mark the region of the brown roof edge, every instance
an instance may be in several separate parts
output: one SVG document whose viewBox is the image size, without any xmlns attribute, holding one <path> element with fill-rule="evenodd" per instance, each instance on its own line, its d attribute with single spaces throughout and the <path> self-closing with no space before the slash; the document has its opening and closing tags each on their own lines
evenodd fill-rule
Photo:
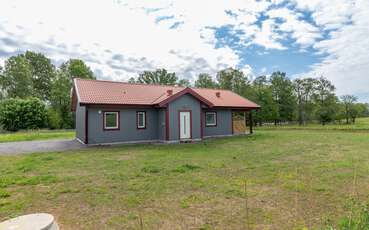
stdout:
<svg viewBox="0 0 369 230">
<path fill-rule="evenodd" d="M 180 91 L 175 94 L 174 94 L 170 97 L 164 100 L 157 104 L 161 107 L 165 106 L 165 105 L 174 100 L 185 94 L 189 93 L 190 94 L 199 100 L 203 103 L 210 107 L 211 107 L 215 106 L 208 100 L 200 95 L 192 89 L 188 87 Z"/>
<path fill-rule="evenodd" d="M 226 106 L 214 106 L 213 109 L 230 109 L 235 110 L 246 111 L 255 110 L 259 110 L 261 109 L 260 105 L 259 107 L 242 107 Z"/>
<path fill-rule="evenodd" d="M 72 100 L 71 107 L 71 111 L 75 112 L 76 110 L 77 104 L 80 100 L 79 94 L 77 86 L 76 81 L 78 78 L 73 78 L 71 93 L 71 102 Z"/>
</svg>

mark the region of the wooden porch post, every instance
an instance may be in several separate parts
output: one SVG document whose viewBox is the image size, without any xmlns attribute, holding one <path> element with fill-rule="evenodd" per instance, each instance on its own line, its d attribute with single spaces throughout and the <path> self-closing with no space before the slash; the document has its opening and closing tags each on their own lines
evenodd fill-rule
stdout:
<svg viewBox="0 0 369 230">
<path fill-rule="evenodd" d="M 250 129 L 250 134 L 254 133 L 253 132 L 253 127 L 252 114 L 252 110 L 250 110 L 249 113 L 249 121 L 250 127 L 249 125 Z"/>
<path fill-rule="evenodd" d="M 248 112 L 244 111 L 244 117 L 245 129 L 245 133 L 246 133 L 248 121 L 247 123 L 247 113 Z"/>
</svg>

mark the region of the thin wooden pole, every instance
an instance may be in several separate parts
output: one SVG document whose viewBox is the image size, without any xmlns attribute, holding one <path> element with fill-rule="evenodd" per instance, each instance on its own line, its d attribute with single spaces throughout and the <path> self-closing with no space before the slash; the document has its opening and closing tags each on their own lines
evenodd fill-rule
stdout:
<svg viewBox="0 0 369 230">
<path fill-rule="evenodd" d="M 246 112 L 245 110 L 243 114 L 244 115 L 245 129 L 245 134 L 247 130 L 247 123 L 248 125 L 247 119 L 246 115 L 247 117 Z"/>
<path fill-rule="evenodd" d="M 250 129 L 250 134 L 254 133 L 253 132 L 253 127 L 252 114 L 252 110 L 250 110 L 249 113 L 249 121 L 250 127 L 249 125 Z"/>
</svg>

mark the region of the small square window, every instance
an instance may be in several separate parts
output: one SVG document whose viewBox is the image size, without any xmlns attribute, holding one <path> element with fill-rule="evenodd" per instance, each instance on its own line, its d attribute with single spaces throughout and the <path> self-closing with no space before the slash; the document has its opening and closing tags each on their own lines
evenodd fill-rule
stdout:
<svg viewBox="0 0 369 230">
<path fill-rule="evenodd" d="M 115 130 L 119 129 L 119 112 L 104 112 L 104 129 L 107 130 Z"/>
<path fill-rule="evenodd" d="M 137 114 L 137 128 L 140 129 L 145 129 L 146 127 L 146 112 L 144 111 L 138 111 Z"/>
<path fill-rule="evenodd" d="M 217 116 L 216 112 L 206 112 L 205 115 L 205 122 L 206 126 L 217 126 L 217 119 L 216 115 Z"/>
</svg>

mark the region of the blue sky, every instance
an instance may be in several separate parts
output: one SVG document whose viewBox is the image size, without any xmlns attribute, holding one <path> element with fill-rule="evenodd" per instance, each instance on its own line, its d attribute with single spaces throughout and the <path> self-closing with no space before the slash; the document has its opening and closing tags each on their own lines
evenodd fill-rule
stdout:
<svg viewBox="0 0 369 230">
<path fill-rule="evenodd" d="M 292 39 L 287 39 L 281 42 L 286 49 L 278 50 L 280 49 L 265 49 L 263 46 L 257 45 L 244 46 L 239 43 L 239 39 L 237 33 L 236 35 L 231 33 L 229 27 L 222 27 L 216 30 L 215 36 L 217 40 L 216 46 L 219 47 L 229 46 L 236 51 L 240 58 L 239 67 L 246 65 L 250 65 L 252 67 L 254 75 L 267 75 L 274 71 L 284 71 L 292 78 L 298 77 L 299 74 L 309 71 L 312 65 L 320 62 L 326 55 L 319 55 L 315 49 L 311 48 L 307 48 L 302 52 L 299 47 L 295 46 Z"/>
<path fill-rule="evenodd" d="M 290 78 L 325 76 L 336 85 L 338 95 L 353 94 L 359 97 L 360 101 L 369 102 L 369 29 L 369 1 L 365 0 L 238 0 L 226 1 L 164 0 L 152 1 L 116 0 L 94 1 L 82 0 L 78 1 L 68 0 L 58 1 L 36 0 L 2 0 L 0 4 L 1 13 L 0 22 L 0 65 L 9 56 L 28 50 L 45 53 L 56 65 L 71 58 L 81 58 L 93 69 L 98 78 L 124 81 L 131 77 L 137 76 L 141 71 L 163 68 L 176 72 L 179 77 L 193 81 L 198 74 L 205 72 L 215 77 L 217 71 L 228 67 L 239 68 L 252 78 L 259 75 L 269 75 L 274 71 L 285 71 Z"/>
</svg>

